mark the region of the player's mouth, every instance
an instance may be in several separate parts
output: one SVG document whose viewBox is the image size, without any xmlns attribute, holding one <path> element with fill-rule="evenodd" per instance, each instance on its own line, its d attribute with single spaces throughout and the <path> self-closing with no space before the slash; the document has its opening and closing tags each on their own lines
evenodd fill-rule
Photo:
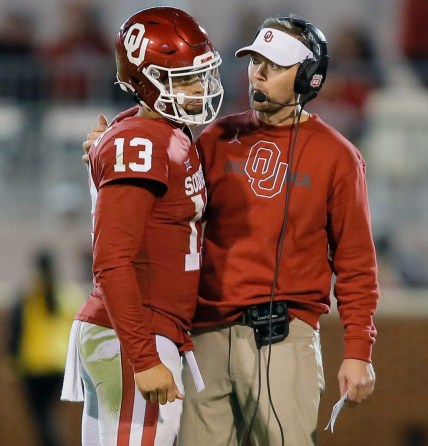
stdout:
<svg viewBox="0 0 428 446">
<path fill-rule="evenodd" d="M 203 101 L 201 100 L 192 100 L 186 104 L 186 109 L 197 110 L 201 110 L 203 106 Z"/>
</svg>

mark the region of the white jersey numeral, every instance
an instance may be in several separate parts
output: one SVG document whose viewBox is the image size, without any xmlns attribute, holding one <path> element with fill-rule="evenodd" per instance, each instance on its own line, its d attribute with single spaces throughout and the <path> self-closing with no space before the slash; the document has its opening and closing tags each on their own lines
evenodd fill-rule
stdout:
<svg viewBox="0 0 428 446">
<path fill-rule="evenodd" d="M 203 212 L 205 207 L 203 198 L 201 194 L 196 195 L 191 197 L 191 199 L 195 206 L 195 216 L 189 223 L 191 231 L 190 233 L 189 248 L 189 253 L 185 257 L 185 271 L 192 271 L 200 269 L 201 261 L 201 254 L 199 249 L 198 251 L 198 232 L 196 226 L 196 222 L 201 219 Z"/>
<path fill-rule="evenodd" d="M 115 155 L 116 162 L 114 165 L 114 172 L 125 172 L 127 167 L 135 172 L 147 172 L 151 169 L 152 165 L 152 160 L 153 146 L 151 141 L 145 138 L 135 137 L 129 143 L 129 147 L 144 147 L 144 149 L 138 151 L 138 156 L 142 161 L 142 163 L 132 162 L 125 164 L 124 156 L 125 138 L 115 138 L 114 144 L 116 147 L 116 157 Z"/>
</svg>

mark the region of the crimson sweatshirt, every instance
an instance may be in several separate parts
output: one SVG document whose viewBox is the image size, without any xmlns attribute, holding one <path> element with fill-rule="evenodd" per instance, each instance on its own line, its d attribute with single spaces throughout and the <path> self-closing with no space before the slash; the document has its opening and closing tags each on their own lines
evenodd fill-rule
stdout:
<svg viewBox="0 0 428 446">
<path fill-rule="evenodd" d="M 345 138 L 315 115 L 300 124 L 292 158 L 290 154 L 297 128 L 290 126 L 267 126 L 259 121 L 254 112 L 249 111 L 220 119 L 209 125 L 201 134 L 198 143 L 202 158 L 208 193 L 202 267 L 197 310 L 193 326 L 200 328 L 216 327 L 233 322 L 248 306 L 269 301 L 277 258 L 281 249 L 275 299 L 287 301 L 291 318 L 297 317 L 318 329 L 320 316 L 330 310 L 332 284 L 345 334 L 345 357 L 369 361 L 376 333 L 373 321 L 379 295 L 375 251 L 372 239 L 365 173 L 365 163 L 359 151 Z M 279 247 L 279 238 L 285 218 L 286 233 L 283 243 Z"/>
</svg>

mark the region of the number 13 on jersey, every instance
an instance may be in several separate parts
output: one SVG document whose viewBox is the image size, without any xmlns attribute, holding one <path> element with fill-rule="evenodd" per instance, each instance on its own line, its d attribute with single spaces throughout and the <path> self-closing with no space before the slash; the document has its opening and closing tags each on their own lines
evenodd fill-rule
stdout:
<svg viewBox="0 0 428 446">
<path fill-rule="evenodd" d="M 151 141 L 145 138 L 137 137 L 133 137 L 129 142 L 129 147 L 140 147 L 144 149 L 138 151 L 138 156 L 142 161 L 141 163 L 133 162 L 127 163 L 130 169 L 135 172 L 147 172 L 151 169 L 152 165 L 152 155 L 153 151 L 152 147 L 153 145 Z M 125 172 L 127 166 L 124 162 L 124 138 L 116 138 L 114 142 L 116 149 L 116 162 L 114 166 L 114 172 Z"/>
</svg>

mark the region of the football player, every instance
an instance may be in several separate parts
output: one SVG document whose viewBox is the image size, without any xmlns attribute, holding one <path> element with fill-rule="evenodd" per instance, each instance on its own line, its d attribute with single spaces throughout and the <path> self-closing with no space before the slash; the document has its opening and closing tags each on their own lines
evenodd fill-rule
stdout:
<svg viewBox="0 0 428 446">
<path fill-rule="evenodd" d="M 188 126 L 212 122 L 219 111 L 223 95 L 218 69 L 222 61 L 206 33 L 192 17 L 180 10 L 168 6 L 142 10 L 125 21 L 117 35 L 115 45 L 118 85 L 133 96 L 138 105 L 120 114 L 94 143 L 89 153 L 89 174 L 93 223 L 93 261 L 94 289 L 78 313 L 72 329 L 62 399 L 81 400 L 82 390 L 72 384 L 79 374 L 84 384 L 84 408 L 82 424 L 82 444 L 87 445 L 172 445 L 177 433 L 182 409 L 181 352 L 185 353 L 189 363 L 195 365 L 188 331 L 195 311 L 200 268 L 201 218 L 206 202 L 206 189 L 200 161 Z M 194 366 L 196 387 L 204 387 Z"/>
</svg>

